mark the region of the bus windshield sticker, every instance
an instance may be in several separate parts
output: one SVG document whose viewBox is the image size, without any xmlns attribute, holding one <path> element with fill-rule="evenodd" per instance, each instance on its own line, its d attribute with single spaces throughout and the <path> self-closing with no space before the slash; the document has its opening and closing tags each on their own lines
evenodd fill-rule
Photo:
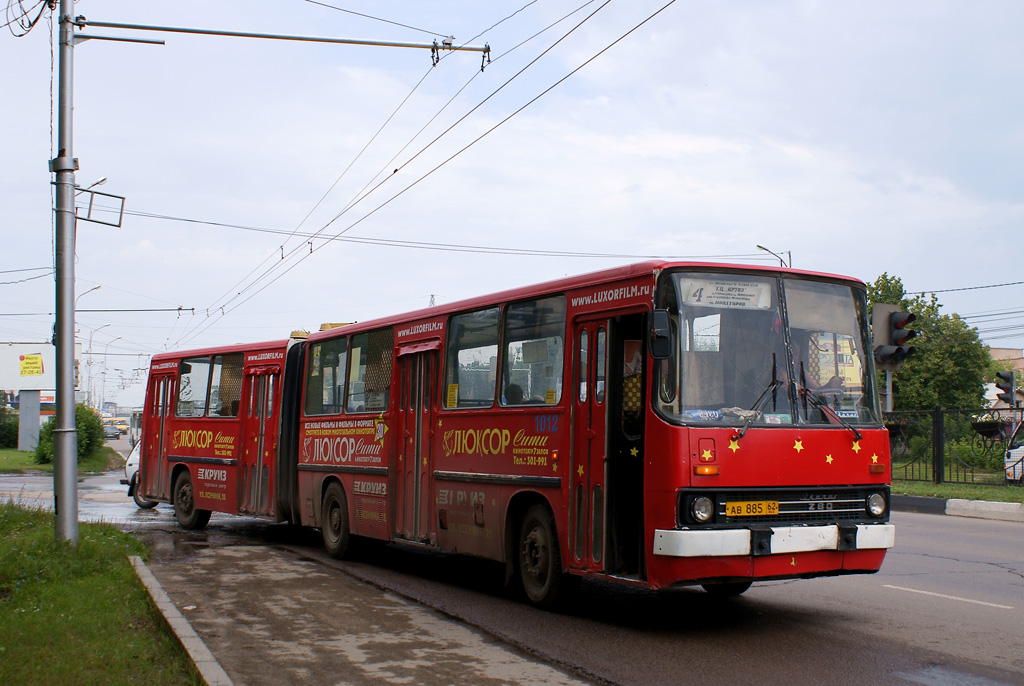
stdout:
<svg viewBox="0 0 1024 686">
<path fill-rule="evenodd" d="M 685 305 L 721 308 L 726 309 L 749 309 L 766 310 L 772 307 L 772 292 L 767 283 L 761 282 L 714 280 L 680 279 L 680 294 Z"/>
</svg>

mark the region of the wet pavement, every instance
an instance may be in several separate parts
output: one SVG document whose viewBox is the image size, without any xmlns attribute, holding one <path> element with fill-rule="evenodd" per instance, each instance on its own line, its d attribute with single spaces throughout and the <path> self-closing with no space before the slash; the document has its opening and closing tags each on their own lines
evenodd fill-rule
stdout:
<svg viewBox="0 0 1024 686">
<path fill-rule="evenodd" d="M 148 543 L 153 551 L 139 578 L 152 577 L 150 592 L 173 628 L 185 626 L 194 638 L 178 635 L 197 663 L 207 654 L 189 647 L 198 644 L 214 656 L 200 671 L 210 684 L 334 683 L 354 686 L 364 684 L 494 684 L 589 684 L 497 638 L 403 596 L 360 579 L 309 542 L 316 533 L 250 518 L 214 514 L 207 529 L 198 533 L 180 530 L 170 506 L 163 504 L 147 511 L 137 508 L 120 481 L 124 474 L 119 470 L 78 480 L 79 521 L 109 523 L 133 532 Z M 0 500 L 53 510 L 53 476 L 44 472 L 21 475 L 0 474 Z"/>
</svg>

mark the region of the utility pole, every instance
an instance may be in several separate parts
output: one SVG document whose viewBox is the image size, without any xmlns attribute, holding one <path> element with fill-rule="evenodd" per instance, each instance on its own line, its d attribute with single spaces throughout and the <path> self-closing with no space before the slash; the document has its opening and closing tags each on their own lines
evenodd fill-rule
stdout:
<svg viewBox="0 0 1024 686">
<path fill-rule="evenodd" d="M 78 163 L 73 154 L 72 98 L 74 37 L 72 16 L 74 11 L 74 0 L 60 0 L 59 23 L 58 145 L 56 157 L 50 161 L 50 171 L 55 174 L 55 215 L 56 235 L 55 250 L 56 316 L 54 331 L 56 374 L 56 426 L 54 432 L 54 488 L 55 534 L 57 540 L 78 544 L 77 437 L 75 418 L 74 369 L 75 288 L 74 261 L 76 239 L 74 205 L 75 175 Z"/>
<path fill-rule="evenodd" d="M 56 349 L 56 425 L 54 433 L 54 499 L 56 540 L 78 544 L 77 435 L 75 420 L 74 370 L 75 290 L 74 264 L 76 235 L 75 193 L 75 172 L 79 167 L 73 152 L 73 50 L 76 43 L 91 39 L 158 44 L 164 41 L 83 34 L 75 35 L 74 29 L 88 26 L 278 40 L 430 49 L 433 65 L 438 63 L 441 51 L 476 51 L 482 53 L 481 71 L 490 60 L 490 46 L 456 46 L 452 37 L 428 44 L 308 37 L 96 22 L 89 22 L 83 17 L 73 17 L 75 0 L 59 0 L 58 144 L 56 157 L 49 161 L 50 172 L 54 174 L 56 239 L 55 246 L 56 317 L 52 339 Z M 91 212 L 82 219 L 106 223 L 91 218 Z"/>
</svg>

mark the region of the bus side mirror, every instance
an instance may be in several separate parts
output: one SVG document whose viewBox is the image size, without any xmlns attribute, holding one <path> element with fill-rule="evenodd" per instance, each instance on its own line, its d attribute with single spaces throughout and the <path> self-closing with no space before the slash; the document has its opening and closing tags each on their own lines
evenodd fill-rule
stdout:
<svg viewBox="0 0 1024 686">
<path fill-rule="evenodd" d="M 672 354 L 673 347 L 671 321 L 668 310 L 656 310 L 651 311 L 648 316 L 648 324 L 649 336 L 648 345 L 651 356 L 655 359 L 668 359 Z"/>
</svg>

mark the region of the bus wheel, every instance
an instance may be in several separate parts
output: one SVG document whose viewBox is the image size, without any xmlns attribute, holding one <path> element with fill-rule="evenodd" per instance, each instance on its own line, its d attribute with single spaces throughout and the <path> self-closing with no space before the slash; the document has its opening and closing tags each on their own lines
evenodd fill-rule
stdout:
<svg viewBox="0 0 1024 686">
<path fill-rule="evenodd" d="M 350 536 L 347 505 L 347 501 L 343 490 L 339 483 L 335 482 L 329 485 L 324 496 L 321 512 L 323 520 L 321 529 L 325 548 L 332 557 L 340 559 L 346 555 L 349 547 Z"/>
<path fill-rule="evenodd" d="M 543 609 L 552 609 L 559 599 L 562 576 L 560 552 L 553 518 L 549 509 L 543 505 L 534 505 L 526 512 L 520 531 L 518 551 L 519 573 L 522 585 L 527 597 L 532 604 Z"/>
<path fill-rule="evenodd" d="M 708 594 L 717 597 L 732 597 L 739 596 L 751 587 L 752 582 L 748 581 L 744 582 L 739 582 L 716 584 L 707 584 L 701 585 Z"/>
<path fill-rule="evenodd" d="M 198 530 L 204 528 L 210 520 L 211 511 L 196 508 L 193 486 L 189 472 L 186 470 L 181 472 L 175 482 L 174 491 L 174 507 L 176 519 L 185 530 Z"/>
<path fill-rule="evenodd" d="M 141 495 L 141 489 L 138 480 L 138 475 L 136 474 L 133 478 L 131 486 L 132 496 L 134 501 L 139 508 L 144 509 L 149 509 L 154 507 L 158 504 L 157 501 L 149 500 Z"/>
</svg>

